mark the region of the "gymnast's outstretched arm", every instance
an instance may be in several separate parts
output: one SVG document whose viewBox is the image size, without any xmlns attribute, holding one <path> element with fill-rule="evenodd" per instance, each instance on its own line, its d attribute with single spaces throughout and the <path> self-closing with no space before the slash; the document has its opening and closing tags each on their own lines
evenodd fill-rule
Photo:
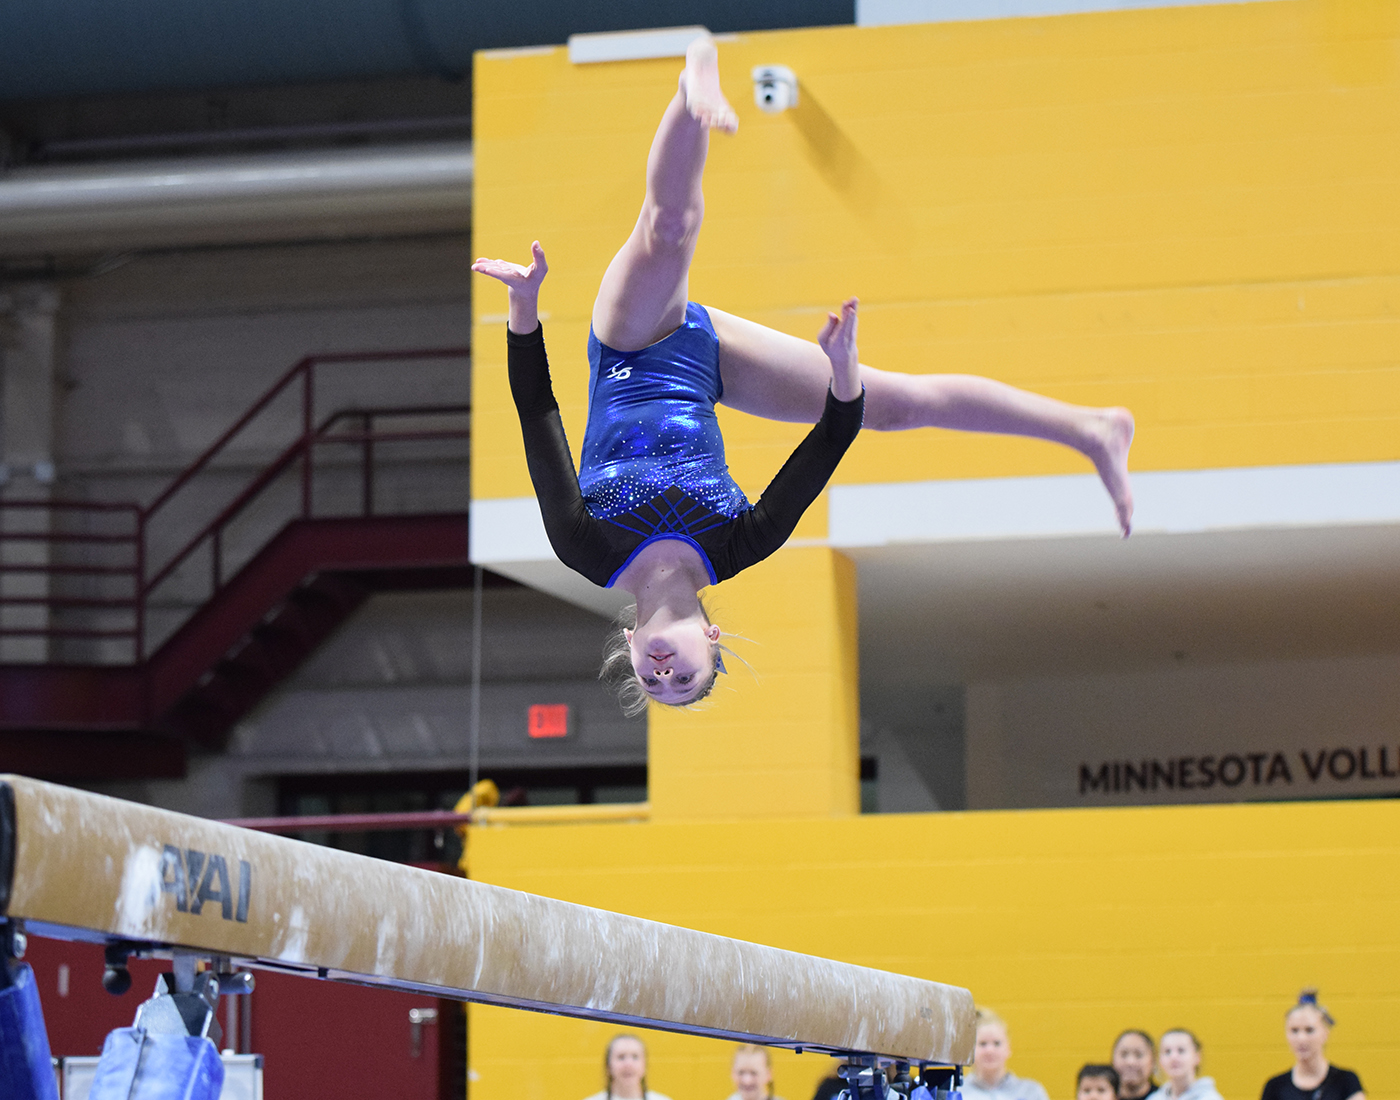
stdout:
<svg viewBox="0 0 1400 1100">
<path fill-rule="evenodd" d="M 843 303 L 840 316 L 831 313 L 818 341 L 830 364 L 830 388 L 826 395 L 822 416 L 767 487 L 756 506 L 731 520 L 730 538 L 726 540 L 721 561 L 714 562 L 720 581 L 766 558 L 785 543 L 808 507 L 819 496 L 861 428 L 864 406 L 856 346 L 857 302 L 853 298 Z"/>
<path fill-rule="evenodd" d="M 471 269 L 506 283 L 509 295 L 508 333 L 508 366 L 511 389 L 521 424 L 529 470 L 550 544 L 561 562 L 603 587 L 611 577 L 608 570 L 609 548 L 600 524 L 586 509 L 550 380 L 542 328 L 538 320 L 538 291 L 548 267 L 538 240 L 532 244 L 533 263 L 527 268 L 501 260 L 478 259 Z"/>
<path fill-rule="evenodd" d="M 521 424 L 528 466 L 549 541 L 559 560 L 600 586 L 606 586 L 610 575 L 604 563 L 608 560 L 608 547 L 598 522 L 586 509 L 550 381 L 542 329 L 538 322 L 533 332 L 522 335 L 508 330 L 508 356 L 510 383 Z"/>
<path fill-rule="evenodd" d="M 787 541 L 804 512 L 820 494 L 860 429 L 863 412 L 863 393 L 850 402 L 841 402 L 829 390 L 823 415 L 770 483 L 757 503 L 731 520 L 731 537 L 726 543 L 722 561 L 714 561 L 717 578 L 722 581 L 771 555 Z"/>
</svg>

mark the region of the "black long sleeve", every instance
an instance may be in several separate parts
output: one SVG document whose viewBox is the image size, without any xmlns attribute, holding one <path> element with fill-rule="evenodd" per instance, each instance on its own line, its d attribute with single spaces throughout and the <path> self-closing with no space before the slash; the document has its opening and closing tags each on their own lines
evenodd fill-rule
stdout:
<svg viewBox="0 0 1400 1100">
<path fill-rule="evenodd" d="M 712 555 L 718 579 L 726 579 L 772 554 L 784 544 L 807 509 L 822 491 L 860 429 L 863 417 L 864 390 L 857 398 L 848 402 L 839 401 L 829 390 L 823 415 L 773 479 L 755 506 L 736 517 L 728 530 L 721 561 Z"/>
<path fill-rule="evenodd" d="M 542 329 L 526 335 L 507 332 L 509 381 L 521 424 L 528 466 L 549 540 L 559 561 L 604 588 L 639 544 L 652 535 L 687 537 L 702 549 L 720 581 L 771 555 L 783 545 L 808 507 L 821 492 L 861 427 L 864 395 L 845 403 L 828 394 L 824 413 L 771 482 L 756 506 L 724 522 L 714 523 L 715 515 L 693 501 L 689 507 L 702 516 L 699 528 L 676 530 L 658 525 L 658 519 L 687 513 L 686 494 L 678 485 L 666 490 L 664 506 L 647 505 L 629 514 L 642 523 L 597 519 L 587 511 L 552 389 Z"/>
<path fill-rule="evenodd" d="M 538 326 L 533 333 L 522 335 L 507 330 L 509 382 L 521 424 L 528 467 L 550 543 L 560 561 L 600 586 L 606 586 L 611 574 L 608 563 L 614 551 L 598 520 L 587 512 L 550 379 L 542 326 Z"/>
</svg>

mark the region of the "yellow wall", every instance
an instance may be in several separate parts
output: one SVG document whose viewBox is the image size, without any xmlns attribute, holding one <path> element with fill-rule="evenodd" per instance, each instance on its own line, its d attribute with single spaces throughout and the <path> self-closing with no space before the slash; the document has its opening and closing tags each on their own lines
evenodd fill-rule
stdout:
<svg viewBox="0 0 1400 1100">
<path fill-rule="evenodd" d="M 742 118 L 738 136 L 715 141 L 706 184 L 708 219 L 692 275 L 693 298 L 807 337 L 828 307 L 850 292 L 863 297 L 862 357 L 880 367 L 986 373 L 1077 402 L 1130 404 L 1139 418 L 1134 466 L 1141 470 L 1400 459 L 1400 2 L 1391 0 L 1284 0 L 1028 20 L 744 35 L 721 46 L 722 73 Z M 720 707 L 687 726 L 656 718 L 652 784 L 676 812 L 655 825 L 472 830 L 473 874 L 488 881 L 806 951 L 965 984 L 1013 1022 L 1016 1070 L 1044 1080 L 1056 1100 L 1070 1096 L 1073 1071 L 1126 1026 L 1196 1028 L 1226 1100 L 1246 1100 L 1287 1063 L 1279 1014 L 1303 984 L 1318 983 L 1341 1020 L 1333 1056 L 1360 1071 L 1372 1097 L 1396 1098 L 1400 1064 L 1392 1037 L 1400 1001 L 1400 805 L 1369 803 L 702 822 L 716 759 L 777 765 L 759 707 L 738 728 Z M 588 316 L 599 275 L 637 216 L 647 144 L 679 69 L 676 60 L 576 67 L 560 49 L 479 56 L 476 68 L 476 251 L 522 258 L 531 238 L 543 240 L 552 266 L 542 305 L 565 423 L 576 446 L 584 428 Z M 477 1008 L 472 1013 L 473 1097 L 574 1100 L 595 1089 L 605 1027 Z M 927 433 L 863 434 L 836 475 L 845 482 L 1049 474 L 1085 469 L 1075 456 L 1044 445 Z M 475 288 L 473 494 L 481 499 L 531 492 L 505 380 L 503 290 L 481 279 Z M 818 755 L 838 759 L 854 661 L 827 644 L 844 606 L 836 587 L 799 654 L 771 658 L 796 677 L 850 660 L 843 686 L 822 696 Z M 726 1046 L 656 1036 L 652 1085 L 683 1100 L 726 1096 Z M 803 431 L 721 412 L 732 467 L 743 488 L 756 496 Z M 762 566 L 719 593 L 740 630 L 746 617 L 781 633 L 782 593 Z M 752 107 L 748 70 L 761 62 L 790 64 L 802 80 L 802 107 L 770 118 Z M 779 1092 L 802 1100 L 824 1064 L 790 1056 L 779 1060 Z M 794 725 L 780 742 L 795 770 L 810 765 Z M 850 798 L 819 781 L 829 812 Z M 798 534 L 822 535 L 820 506 Z"/>
<path fill-rule="evenodd" d="M 1400 1006 L 1400 802 L 1371 801 L 1135 809 L 866 816 L 828 820 L 554 827 L 474 828 L 469 839 L 474 877 L 498 884 L 786 948 L 960 984 L 1005 1014 L 1013 1027 L 1014 1071 L 1042 1080 L 1054 1100 L 1069 1100 L 1077 1066 L 1106 1056 L 1112 1037 L 1124 1027 L 1192 1027 L 1205 1042 L 1206 1062 L 1226 1100 L 1254 1100 L 1265 1078 L 1289 1065 L 1280 1016 L 1302 985 L 1318 984 L 1339 1021 L 1330 1051 L 1336 1063 L 1358 1070 L 1372 1100 L 1400 1097 L 1400 1049 L 1394 1040 Z M 614 1028 L 539 1015 L 473 1007 L 470 1037 L 474 1100 L 578 1100 L 597 1088 L 601 1051 Z M 651 1034 L 652 1086 L 679 1100 L 723 1100 L 729 1044 Z M 788 1055 L 778 1059 L 778 1090 L 788 1100 L 805 1100 L 826 1059 Z"/>
<path fill-rule="evenodd" d="M 760 568 L 748 570 L 713 592 L 708 601 L 713 620 L 731 633 L 762 640 L 760 645 L 737 644 L 758 668 L 754 673 L 732 656 L 711 700 L 699 712 L 652 705 L 648 725 L 649 796 L 655 820 L 751 817 L 793 817 L 853 814 L 859 810 L 859 721 L 855 566 L 848 557 L 823 547 L 788 547 Z"/>
<path fill-rule="evenodd" d="M 1077 402 L 1130 404 L 1138 417 L 1138 470 L 1400 459 L 1400 6 L 1392 0 L 1281 1 L 887 28 L 838 28 L 744 35 L 721 46 L 722 75 L 742 120 L 737 137 L 715 140 L 706 181 L 707 219 L 693 271 L 692 297 L 808 338 L 825 310 L 850 292 L 862 296 L 862 357 L 880 367 L 986 373 Z M 517 257 L 539 236 L 553 265 L 543 303 L 565 421 L 576 444 L 583 433 L 588 312 L 602 271 L 637 216 L 648 140 L 675 85 L 677 60 L 571 66 L 563 48 L 521 55 L 481 54 L 476 65 L 476 250 Z M 1045 445 L 924 432 L 889 436 L 864 433 L 836 475 L 844 482 L 1044 474 L 1088 469 L 1076 456 Z M 476 286 L 474 496 L 523 496 L 530 491 L 504 379 L 503 290 L 481 278 Z M 761 490 L 801 430 L 722 413 L 734 473 L 747 491 Z M 753 106 L 749 69 L 759 63 L 788 63 L 800 76 L 799 109 L 769 117 Z"/>
<path fill-rule="evenodd" d="M 1396 0 L 1288 0 L 887 28 L 833 28 L 736 36 L 721 45 L 722 74 L 742 124 L 734 138 L 716 137 L 705 182 L 708 217 L 692 272 L 692 297 L 808 337 L 829 307 L 853 291 L 863 302 L 861 344 L 865 360 L 901 370 L 977 371 L 1083 404 L 1128 403 L 1139 417 L 1133 464 L 1137 470 L 1400 459 L 1400 4 Z M 536 236 L 552 263 L 542 303 L 555 382 L 569 436 L 581 442 L 588 384 L 584 357 L 591 303 L 602 271 L 632 227 L 643 193 L 645 155 L 659 116 L 675 89 L 677 59 L 572 66 L 563 47 L 481 54 L 476 63 L 474 233 L 477 252 L 523 258 Z M 780 623 L 797 647 L 783 649 L 750 625 L 761 647 L 743 647 L 764 675 L 787 676 L 685 724 L 653 717 L 660 737 L 717 735 L 758 744 L 775 728 L 817 730 L 822 749 L 807 755 L 784 739 L 781 750 L 795 760 L 833 759 L 848 724 L 843 689 L 791 706 L 793 679 L 833 667 L 828 639 L 836 620 L 790 607 L 778 558 L 724 588 L 722 626 L 747 632 L 746 624 Z M 937 432 L 862 433 L 835 475 L 835 482 L 1038 475 L 1088 469 L 1081 456 L 1043 443 Z M 531 493 L 519 432 L 508 394 L 504 346 L 505 289 L 480 277 L 475 284 L 473 493 L 475 500 Z M 732 470 L 755 499 L 805 430 L 720 409 Z M 771 117 L 753 105 L 749 72 L 756 63 L 788 63 L 800 76 L 799 108 Z M 826 534 L 824 501 L 806 515 L 797 539 L 821 539 Z M 677 774 L 672 790 L 711 766 L 705 761 Z M 788 629 L 799 612 L 812 630 Z"/>
</svg>

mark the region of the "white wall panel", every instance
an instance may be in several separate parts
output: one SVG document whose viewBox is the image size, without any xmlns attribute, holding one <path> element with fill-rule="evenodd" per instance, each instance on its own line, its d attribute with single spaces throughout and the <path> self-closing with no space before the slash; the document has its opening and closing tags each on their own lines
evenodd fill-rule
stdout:
<svg viewBox="0 0 1400 1100">
<path fill-rule="evenodd" d="M 967 696 L 968 803 L 970 808 L 1082 806 L 1393 795 L 1400 791 L 1400 653 L 1361 656 L 1161 668 L 1138 672 L 983 681 L 969 685 Z"/>
</svg>

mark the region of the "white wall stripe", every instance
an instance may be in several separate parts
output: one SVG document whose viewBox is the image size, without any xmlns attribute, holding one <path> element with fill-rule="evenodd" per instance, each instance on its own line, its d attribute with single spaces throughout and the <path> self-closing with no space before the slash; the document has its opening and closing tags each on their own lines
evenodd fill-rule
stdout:
<svg viewBox="0 0 1400 1100">
<path fill-rule="evenodd" d="M 836 485 L 830 489 L 828 546 L 865 547 L 907 543 L 1069 537 L 1117 533 L 1111 505 L 1095 475 L 1063 476 Z M 1400 524 L 1400 462 L 1389 462 L 1138 473 L 1134 477 L 1136 511 L 1134 530 L 1139 533 L 1194 533 L 1249 529 Z M 554 560 L 534 497 L 476 500 L 471 505 L 471 558 L 480 565 Z"/>
<path fill-rule="evenodd" d="M 570 63 L 581 64 L 674 57 L 684 57 L 691 42 L 709 32 L 702 25 L 632 31 L 576 34 L 569 36 L 568 47 Z"/>
<path fill-rule="evenodd" d="M 475 500 L 470 505 L 469 549 L 472 563 L 484 565 L 503 562 L 522 562 L 552 559 L 554 555 L 549 543 L 536 498 L 527 497 Z"/>
<path fill-rule="evenodd" d="M 849 547 L 958 540 L 1029 539 L 1115 533 L 1112 509 L 1096 475 L 837 485 L 830 490 L 829 541 L 832 546 Z M 1400 463 L 1366 463 L 1139 473 L 1133 479 L 1136 508 L 1134 531 L 1141 533 L 1195 533 L 1241 529 L 1340 526 L 1400 523 Z"/>
<path fill-rule="evenodd" d="M 1263 2 L 1263 0 L 856 0 L 856 26 L 905 25 L 909 24 L 985 20 L 1013 17 L 1037 17 L 1117 10 L 1195 6 L 1205 3 L 1232 3 Z"/>
</svg>

